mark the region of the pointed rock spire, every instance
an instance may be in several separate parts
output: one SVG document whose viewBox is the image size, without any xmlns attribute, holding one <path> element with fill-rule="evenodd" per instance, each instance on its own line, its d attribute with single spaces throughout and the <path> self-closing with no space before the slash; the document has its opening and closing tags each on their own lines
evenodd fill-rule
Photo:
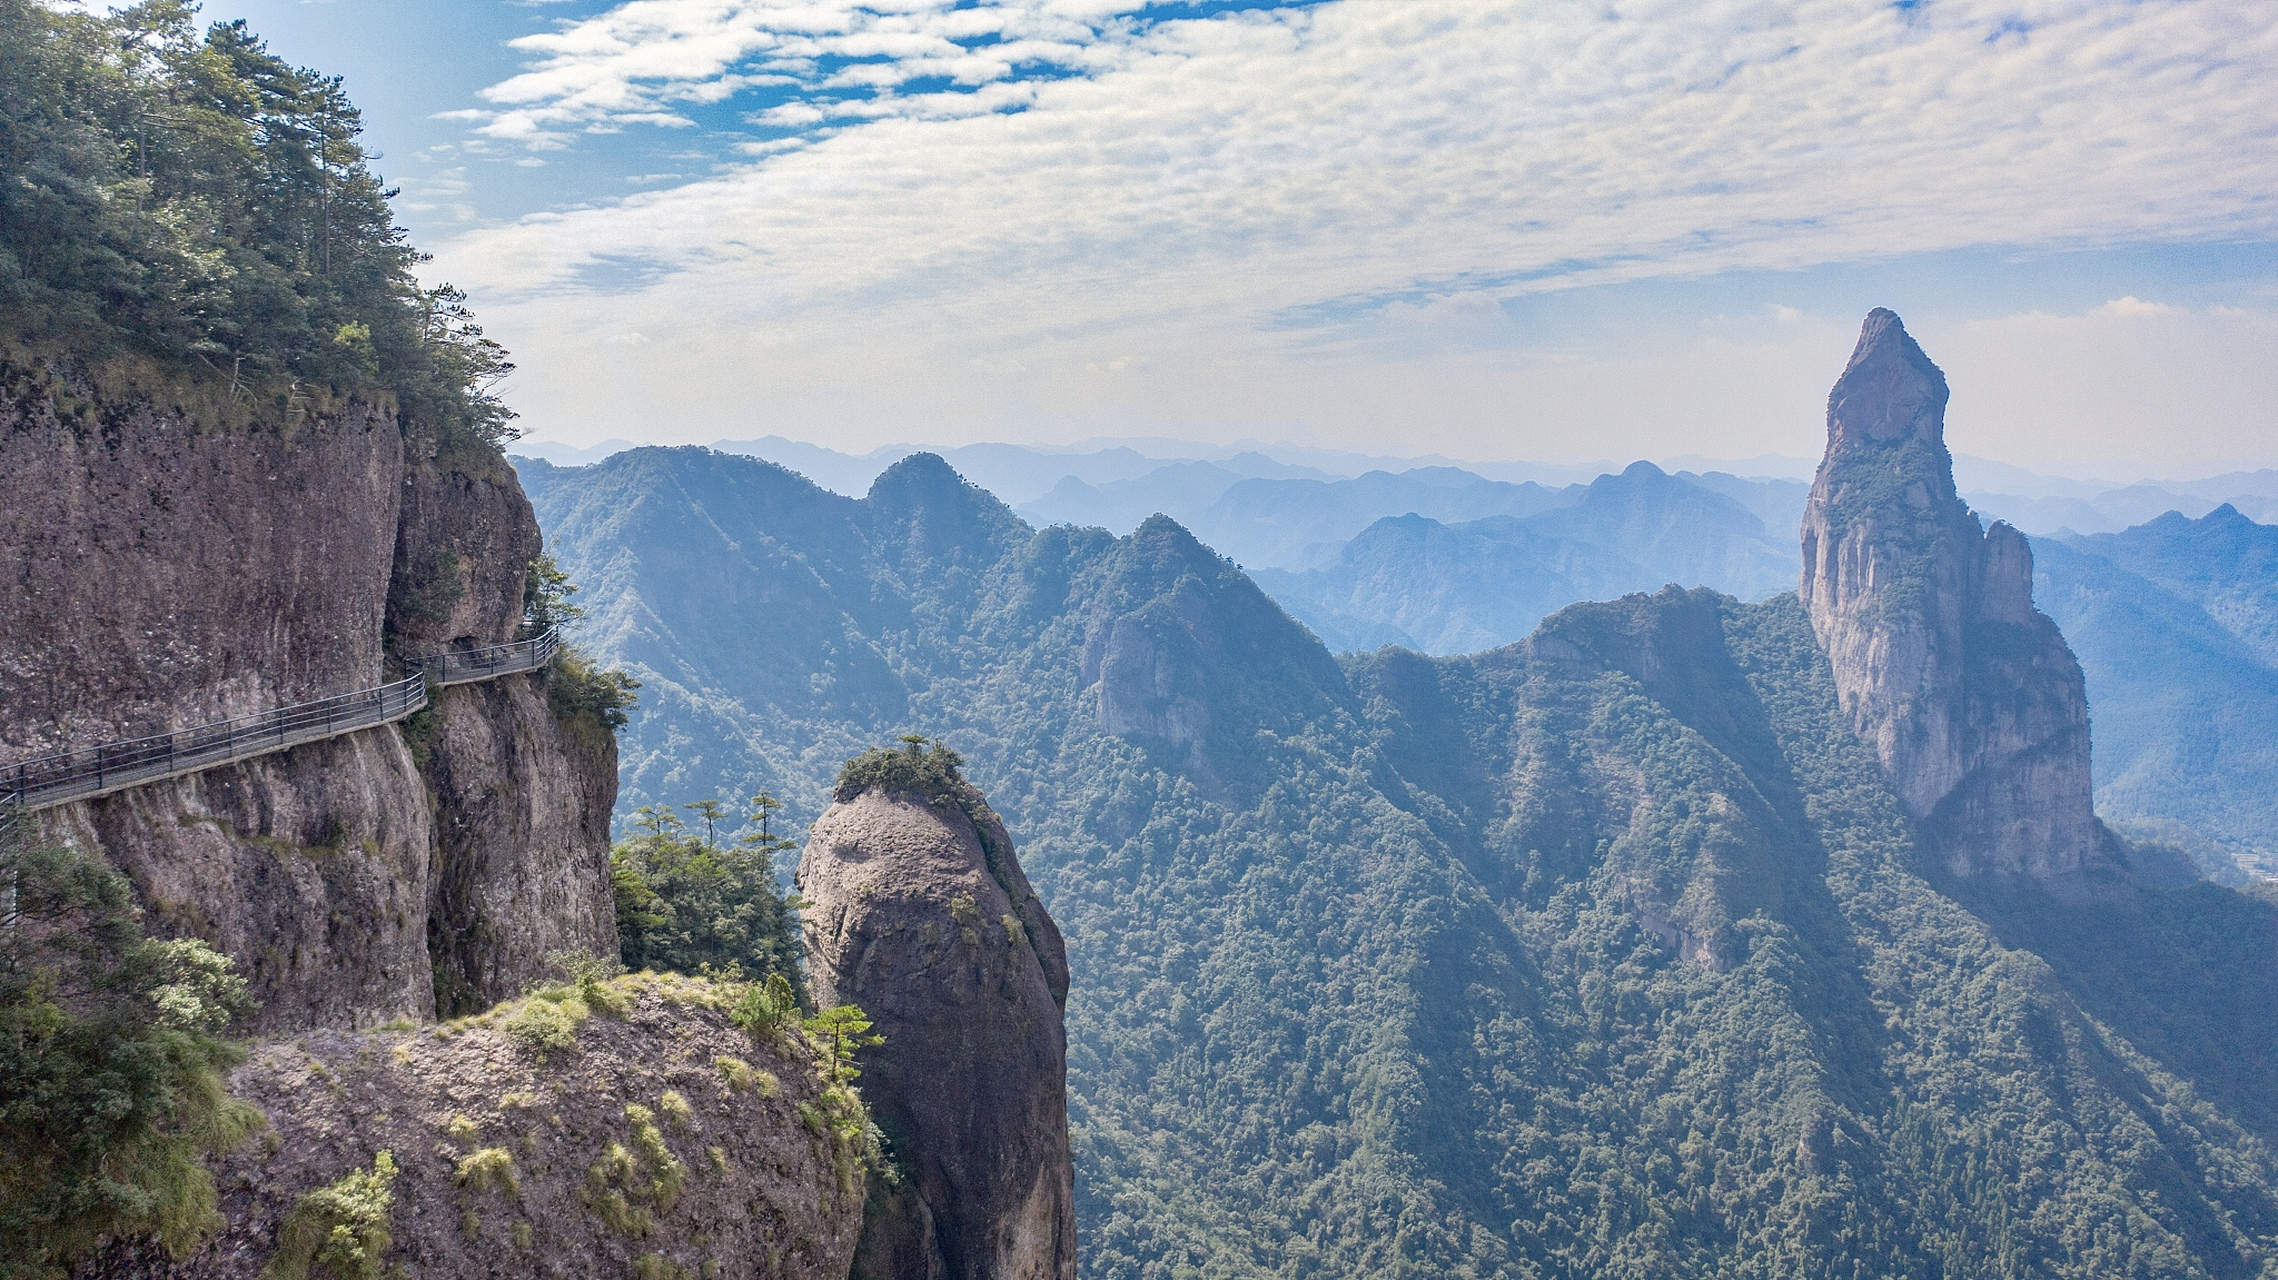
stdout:
<svg viewBox="0 0 2278 1280">
<path fill-rule="evenodd" d="M 1884 307 L 1869 312 L 1849 363 L 1830 394 L 1828 412 L 1829 449 L 1852 440 L 1885 442 L 1911 439 L 1943 449 L 1943 415 L 1950 394 L 1944 375 L 1905 329 L 1900 316 Z"/>
<path fill-rule="evenodd" d="M 1868 315 L 1852 358 L 1829 396 L 1826 447 L 1802 524 L 1803 567 L 1799 593 L 1831 662 L 1842 705 L 1936 850 L 1957 874 L 1992 872 L 2063 881 L 2109 873 L 2108 837 L 2094 817 L 2090 790 L 2088 717 L 2081 669 L 2054 624 L 2031 605 L 2032 557 L 2028 540 L 2004 523 L 1985 531 L 1955 490 L 1942 430 L 1948 383 L 1893 312 L 1880 307 Z"/>
</svg>

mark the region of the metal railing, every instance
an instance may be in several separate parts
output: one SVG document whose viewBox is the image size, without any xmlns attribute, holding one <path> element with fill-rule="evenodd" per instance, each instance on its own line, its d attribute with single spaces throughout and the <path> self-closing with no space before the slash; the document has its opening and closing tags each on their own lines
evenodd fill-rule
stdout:
<svg viewBox="0 0 2278 1280">
<path fill-rule="evenodd" d="M 394 683 L 143 738 L 56 754 L 9 766 L 0 776 L 0 807 L 12 804 L 22 812 L 109 794 L 127 788 L 283 750 L 290 747 L 402 719 L 428 705 L 427 681 L 416 675 Z"/>
<path fill-rule="evenodd" d="M 18 899 L 21 826 L 25 813 L 23 805 L 13 796 L 0 796 L 0 876 L 4 876 L 4 881 L 0 881 L 0 932 L 14 930 L 19 920 Z"/>
<path fill-rule="evenodd" d="M 537 670 L 555 655 L 561 643 L 552 629 L 535 638 L 485 648 L 413 657 L 406 661 L 407 678 L 388 684 L 153 736 L 37 758 L 0 769 L 0 828 L 27 812 L 77 800 L 95 798 L 149 782 L 184 775 L 405 718 L 427 706 L 430 688 Z"/>
<path fill-rule="evenodd" d="M 432 684 L 440 686 L 490 679 L 500 675 L 537 670 L 551 660 L 560 647 L 557 631 L 550 629 L 537 637 L 473 650 L 451 651 L 407 659 L 405 665 L 408 671 L 423 673 Z"/>
</svg>

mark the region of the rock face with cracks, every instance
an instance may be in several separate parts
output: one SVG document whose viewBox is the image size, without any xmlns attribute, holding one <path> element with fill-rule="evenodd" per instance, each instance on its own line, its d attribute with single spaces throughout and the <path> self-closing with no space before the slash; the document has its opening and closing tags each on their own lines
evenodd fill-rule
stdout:
<svg viewBox="0 0 2278 1280">
<path fill-rule="evenodd" d="M 2032 553 L 2025 537 L 2005 522 L 1985 527 L 1957 494 L 1943 434 L 1947 382 L 1893 312 L 1879 308 L 1868 315 L 1855 351 L 1828 398 L 1826 447 L 1802 524 L 1803 566 L 1799 593 L 1832 666 L 1843 708 L 1952 873 L 1968 877 L 1987 874 L 2078 886 L 2111 878 L 2111 838 L 2094 817 L 2091 793 L 2089 719 L 2081 668 L 2053 622 L 2032 602 Z"/>
<path fill-rule="evenodd" d="M 510 467 L 488 446 L 440 441 L 384 404 L 342 401 L 288 423 L 222 425 L 154 396 L 106 395 L 65 369 L 0 361 L 0 763 L 169 731 L 400 679 L 404 656 L 511 641 L 522 623 L 525 570 L 542 545 L 535 519 Z M 541 674 L 438 689 L 430 708 L 411 719 L 41 812 L 42 835 L 93 851 L 131 878 L 154 932 L 203 937 L 236 959 L 261 1003 L 254 1031 L 273 1033 L 471 1012 L 522 991 L 552 948 L 614 951 L 607 826 L 616 786 L 615 741 L 553 715 Z"/>
<path fill-rule="evenodd" d="M 901 1185 L 873 1186 L 852 1275 L 903 1280 L 1072 1280 L 1076 1272 L 1072 1165 L 1066 1117 L 1064 1007 L 1069 977 L 1061 937 L 1019 868 L 1008 833 L 977 792 L 963 786 L 954 794 L 937 797 L 872 789 L 840 800 L 814 824 L 799 869 L 811 979 L 817 1004 L 857 1003 L 874 1021 L 885 1043 L 864 1053 L 862 1093 L 890 1143 Z"/>
</svg>

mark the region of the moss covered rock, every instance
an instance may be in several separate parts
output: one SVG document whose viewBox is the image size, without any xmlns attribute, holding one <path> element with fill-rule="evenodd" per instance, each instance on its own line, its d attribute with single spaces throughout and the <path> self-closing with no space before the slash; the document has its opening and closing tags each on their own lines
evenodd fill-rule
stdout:
<svg viewBox="0 0 2278 1280">
<path fill-rule="evenodd" d="M 840 1280 L 848 1273 L 867 1189 L 859 1150 L 836 1127 L 809 1120 L 831 1108 L 810 1047 L 794 1032 L 756 1039 L 733 1026 L 727 1013 L 742 987 L 639 973 L 579 989 L 559 986 L 456 1023 L 364 1033 L 318 1031 L 258 1047 L 232 1080 L 236 1093 L 267 1111 L 273 1130 L 216 1166 L 225 1225 L 200 1252 L 174 1263 L 147 1249 L 120 1247 L 80 1274 L 230 1278 L 324 1276 L 755 1276 Z"/>
</svg>

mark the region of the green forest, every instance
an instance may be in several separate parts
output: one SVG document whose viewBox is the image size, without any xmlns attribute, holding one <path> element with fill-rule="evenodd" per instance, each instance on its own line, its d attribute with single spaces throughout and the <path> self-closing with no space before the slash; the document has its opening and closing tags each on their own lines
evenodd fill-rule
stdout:
<svg viewBox="0 0 2278 1280">
<path fill-rule="evenodd" d="M 2096 733 L 2095 761 L 2099 811 L 2134 834 L 2177 844 L 2194 853 L 2212 876 L 2244 883 L 2243 863 L 2278 872 L 2278 722 L 2267 710 L 2278 697 L 2278 528 L 2255 523 L 2227 504 L 2197 521 L 2172 514 L 2119 534 L 2035 540 L 2036 598 L 2062 627 L 2086 670 Z"/>
<path fill-rule="evenodd" d="M 626 731 L 626 793 L 638 804 L 662 783 L 783 795 L 795 820 L 819 811 L 851 746 L 908 732 L 948 741 L 1006 822 L 1070 949 L 1069 1066 L 1084 1274 L 1126 1280 L 1213 1276 L 2256 1276 L 2278 1261 L 2272 1025 L 2235 1012 L 2272 1005 L 2278 918 L 2269 901 L 2207 883 L 2097 906 L 1973 892 L 1918 857 L 1911 822 L 1839 712 L 1830 672 L 1792 595 L 1746 606 L 1705 591 L 1565 609 L 1526 643 L 1470 657 L 1332 656 L 1231 566 L 1163 519 L 1124 539 L 1069 527 L 1030 530 L 934 458 L 902 462 L 862 500 L 837 498 L 770 464 L 697 450 L 642 449 L 580 471 L 522 469 L 565 568 L 589 581 L 595 619 L 644 690 Z"/>
<path fill-rule="evenodd" d="M 491 446 L 513 438 L 512 413 L 493 392 L 512 364 L 475 323 L 460 290 L 420 285 L 413 270 L 423 260 L 393 221 L 385 190 L 358 143 L 361 120 L 337 78 L 294 67 L 273 55 L 242 21 L 199 27 L 189 0 L 146 0 L 106 16 L 21 0 L 0 0 L 0 205 L 0 301 L 12 363 L 69 355 L 83 377 L 192 400 L 210 417 L 287 423 L 330 396 L 387 395 L 430 431 Z"/>
<path fill-rule="evenodd" d="M 715 798 L 682 804 L 687 820 L 660 806 L 641 806 L 631 817 L 632 834 L 613 845 L 611 875 L 622 966 L 757 981 L 779 974 L 796 988 L 800 983 L 802 949 L 793 900 L 782 894 L 778 858 L 796 847 L 769 827 L 782 804 L 764 791 L 751 798 L 748 825 L 723 843 L 719 827 L 733 815 Z"/>
</svg>

